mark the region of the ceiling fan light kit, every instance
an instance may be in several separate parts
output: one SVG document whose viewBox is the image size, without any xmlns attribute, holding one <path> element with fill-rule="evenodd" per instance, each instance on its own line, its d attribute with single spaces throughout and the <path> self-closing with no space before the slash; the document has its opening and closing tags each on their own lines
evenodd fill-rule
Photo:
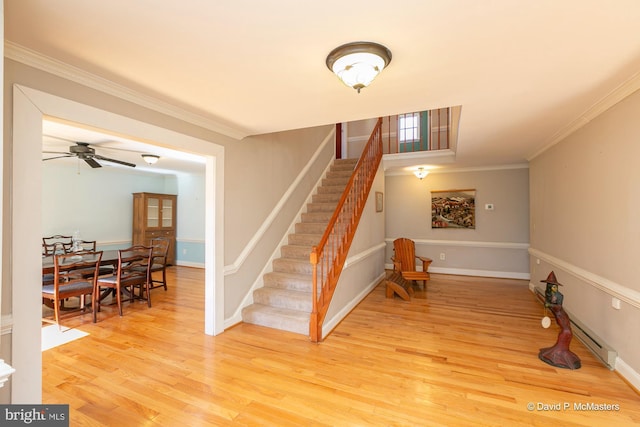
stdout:
<svg viewBox="0 0 640 427">
<path fill-rule="evenodd" d="M 147 164 L 152 165 L 156 163 L 159 159 L 159 156 L 151 154 L 142 154 L 141 156 Z"/>
</svg>

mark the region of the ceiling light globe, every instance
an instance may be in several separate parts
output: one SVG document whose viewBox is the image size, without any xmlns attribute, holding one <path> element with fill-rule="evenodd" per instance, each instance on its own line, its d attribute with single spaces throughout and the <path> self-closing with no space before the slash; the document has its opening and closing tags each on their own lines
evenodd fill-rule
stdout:
<svg viewBox="0 0 640 427">
<path fill-rule="evenodd" d="M 366 42 L 355 42 L 343 45 L 333 50 L 328 56 L 326 60 L 327 67 L 337 75 L 346 85 L 355 89 L 359 92 L 363 88 L 369 85 L 374 79 L 391 61 L 391 52 L 385 47 L 376 43 Z"/>
<path fill-rule="evenodd" d="M 421 180 L 425 178 L 428 174 L 429 172 L 425 169 L 421 167 L 414 171 L 415 176 Z"/>
<path fill-rule="evenodd" d="M 375 78 L 385 67 L 385 63 L 384 59 L 374 54 L 373 53 L 358 53 L 350 54 L 340 58 L 333 64 L 333 72 L 348 86 L 358 90 L 369 85 Z"/>
<path fill-rule="evenodd" d="M 155 155 L 147 154 L 143 154 L 142 157 L 147 164 L 152 165 L 156 163 L 159 159 L 159 156 Z"/>
</svg>

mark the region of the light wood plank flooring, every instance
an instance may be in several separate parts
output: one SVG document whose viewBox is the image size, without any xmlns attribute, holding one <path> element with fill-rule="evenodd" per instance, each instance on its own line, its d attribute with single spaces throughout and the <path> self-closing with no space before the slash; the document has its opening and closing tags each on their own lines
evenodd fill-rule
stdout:
<svg viewBox="0 0 640 427">
<path fill-rule="evenodd" d="M 104 307 L 95 326 L 87 313 L 64 322 L 87 332 L 89 336 L 43 352 L 43 402 L 69 404 L 71 425 L 146 426 L 424 426 L 624 426 L 640 424 L 640 396 L 614 372 L 609 371 L 576 339 L 570 348 L 582 359 L 582 368 L 574 371 L 554 368 L 536 358 L 539 348 L 554 345 L 558 330 L 555 325 L 545 330 L 539 325 L 544 312 L 524 281 L 433 275 L 426 292 L 417 289 L 412 302 L 385 298 L 384 285 L 380 285 L 320 344 L 313 344 L 304 336 L 241 323 L 216 337 L 203 335 L 203 270 L 172 266 L 169 275 L 169 291 L 152 290 L 153 307 L 149 309 L 143 302 L 126 303 L 122 319 L 114 306 Z M 619 410 L 575 410 L 573 404 L 619 405 Z"/>
</svg>

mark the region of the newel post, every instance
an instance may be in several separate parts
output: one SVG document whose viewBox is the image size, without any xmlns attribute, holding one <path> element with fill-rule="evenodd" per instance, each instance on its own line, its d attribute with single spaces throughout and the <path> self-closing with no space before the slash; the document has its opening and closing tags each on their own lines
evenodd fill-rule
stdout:
<svg viewBox="0 0 640 427">
<path fill-rule="evenodd" d="M 310 256 L 310 262 L 312 265 L 312 310 L 310 318 L 309 329 L 310 340 L 313 342 L 319 342 L 321 338 L 320 336 L 319 329 L 318 321 L 319 321 L 318 315 L 317 300 L 317 266 L 319 259 L 316 245 L 312 249 Z"/>
</svg>

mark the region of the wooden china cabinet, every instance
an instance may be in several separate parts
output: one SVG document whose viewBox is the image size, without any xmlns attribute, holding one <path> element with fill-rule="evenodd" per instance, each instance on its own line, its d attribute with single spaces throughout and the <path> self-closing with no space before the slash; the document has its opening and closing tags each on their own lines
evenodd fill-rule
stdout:
<svg viewBox="0 0 640 427">
<path fill-rule="evenodd" d="M 173 265 L 175 261 L 176 235 L 176 211 L 177 195 L 141 192 L 142 193 L 133 193 L 133 232 L 132 241 L 133 245 L 142 245 L 149 246 L 152 238 L 162 237 L 168 239 L 170 243 L 167 260 L 167 264 Z"/>
</svg>

